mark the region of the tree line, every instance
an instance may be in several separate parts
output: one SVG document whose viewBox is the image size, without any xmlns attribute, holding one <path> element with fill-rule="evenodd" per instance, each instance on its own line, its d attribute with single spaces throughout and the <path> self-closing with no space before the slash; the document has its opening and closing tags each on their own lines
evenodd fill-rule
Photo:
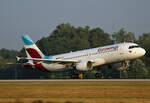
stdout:
<svg viewBox="0 0 150 103">
<path fill-rule="evenodd" d="M 136 37 L 134 33 L 125 31 L 125 30 L 126 29 L 122 28 L 117 32 L 115 32 L 111 34 L 104 32 L 104 30 L 98 27 L 96 28 L 90 28 L 89 26 L 81 27 L 75 27 L 68 23 L 64 24 L 61 24 L 57 26 L 55 30 L 46 37 L 44 37 L 37 41 L 36 43 L 42 52 L 46 55 L 54 55 L 68 52 L 97 47 L 99 46 L 103 46 L 116 43 L 127 42 L 133 42 L 137 43 L 146 50 L 146 55 L 143 57 L 139 59 L 133 60 L 130 62 L 130 66 L 125 70 L 110 69 L 108 66 L 103 66 L 97 67 L 90 71 L 87 71 L 84 78 L 95 78 L 95 74 L 97 73 L 101 73 L 103 78 L 150 78 L 149 73 L 150 75 L 150 33 L 144 33 L 138 37 Z M 0 79 L 12 79 L 16 78 L 20 79 L 33 78 L 31 79 L 38 78 L 70 78 L 69 73 L 70 72 L 44 72 L 34 69 L 36 70 L 31 70 L 23 68 L 21 65 L 14 65 L 10 63 L 15 63 L 15 57 L 18 56 L 26 56 L 25 53 L 24 49 L 20 50 L 21 51 L 13 50 L 1 49 L 0 52 Z"/>
</svg>

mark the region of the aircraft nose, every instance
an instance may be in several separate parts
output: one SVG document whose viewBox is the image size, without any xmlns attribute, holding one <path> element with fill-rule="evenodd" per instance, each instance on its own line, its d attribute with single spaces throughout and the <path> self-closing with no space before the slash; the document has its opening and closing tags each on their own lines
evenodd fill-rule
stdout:
<svg viewBox="0 0 150 103">
<path fill-rule="evenodd" d="M 140 51 L 142 56 L 144 56 L 146 52 L 145 49 L 141 48 L 141 50 Z"/>
</svg>

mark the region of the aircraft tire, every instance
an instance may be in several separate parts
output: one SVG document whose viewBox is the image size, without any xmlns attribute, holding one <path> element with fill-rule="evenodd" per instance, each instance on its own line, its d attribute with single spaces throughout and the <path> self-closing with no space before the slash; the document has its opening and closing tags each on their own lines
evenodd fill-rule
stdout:
<svg viewBox="0 0 150 103">
<path fill-rule="evenodd" d="M 96 73 L 95 76 L 96 79 L 102 79 L 102 74 L 100 73 Z"/>
</svg>

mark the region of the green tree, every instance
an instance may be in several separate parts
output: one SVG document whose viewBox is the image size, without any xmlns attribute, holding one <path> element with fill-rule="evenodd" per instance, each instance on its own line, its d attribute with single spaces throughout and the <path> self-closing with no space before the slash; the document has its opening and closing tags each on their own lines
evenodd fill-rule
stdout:
<svg viewBox="0 0 150 103">
<path fill-rule="evenodd" d="M 133 33 L 125 31 L 124 28 L 121 28 L 119 31 L 112 34 L 113 41 L 116 43 L 127 42 L 132 42 L 130 41 L 135 42 L 136 40 L 136 39 Z"/>
<path fill-rule="evenodd" d="M 139 36 L 139 38 L 138 42 L 142 47 L 146 49 L 146 57 L 150 57 L 150 33 L 143 33 L 143 35 Z"/>
<path fill-rule="evenodd" d="M 110 37 L 110 35 L 109 34 L 104 32 L 102 29 L 98 28 L 93 28 L 95 29 L 90 30 L 89 37 L 90 47 L 95 47 L 107 45 L 112 43 Z"/>
<path fill-rule="evenodd" d="M 9 59 L 13 59 L 17 57 L 15 56 L 17 56 L 19 52 L 15 50 L 9 50 L 4 48 L 0 50 L 0 55 L 2 58 Z"/>
<path fill-rule="evenodd" d="M 142 60 L 138 59 L 137 59 L 133 61 L 132 61 L 129 68 L 127 72 L 128 74 L 128 78 L 140 79 L 145 78 L 146 78 L 148 74 L 148 70 L 147 70 L 146 66 Z"/>
</svg>

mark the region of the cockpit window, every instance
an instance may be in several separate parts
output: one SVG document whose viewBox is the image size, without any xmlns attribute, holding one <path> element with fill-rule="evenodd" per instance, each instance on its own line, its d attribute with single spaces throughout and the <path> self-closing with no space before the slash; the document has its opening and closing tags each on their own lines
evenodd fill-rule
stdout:
<svg viewBox="0 0 150 103">
<path fill-rule="evenodd" d="M 133 46 L 129 46 L 129 49 L 138 48 L 141 46 L 135 45 Z"/>
</svg>

